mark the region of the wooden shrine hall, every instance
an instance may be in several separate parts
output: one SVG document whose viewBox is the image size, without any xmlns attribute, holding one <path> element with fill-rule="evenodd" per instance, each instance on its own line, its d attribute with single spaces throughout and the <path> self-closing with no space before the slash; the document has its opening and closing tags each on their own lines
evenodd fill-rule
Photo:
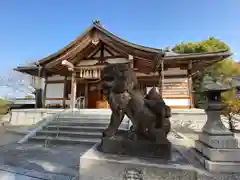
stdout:
<svg viewBox="0 0 240 180">
<path fill-rule="evenodd" d="M 166 103 L 173 108 L 194 108 L 194 103 L 191 77 L 195 73 L 202 70 L 207 67 L 230 56 L 231 52 L 219 52 L 191 54 L 178 54 L 171 51 L 163 52 L 161 49 L 146 47 L 126 41 L 106 30 L 99 21 L 95 21 L 83 34 L 66 46 L 57 52 L 47 57 L 42 59 L 31 65 L 21 66 L 14 70 L 44 79 L 44 86 L 39 85 L 39 88 L 43 88 L 42 95 L 42 100 L 45 107 L 56 107 L 103 108 L 108 108 L 108 105 L 101 91 L 101 72 L 103 67 L 108 64 L 117 63 L 128 63 L 130 67 L 134 69 L 140 84 L 140 89 L 144 94 L 150 90 L 153 86 L 158 86 L 163 97 Z"/>
</svg>

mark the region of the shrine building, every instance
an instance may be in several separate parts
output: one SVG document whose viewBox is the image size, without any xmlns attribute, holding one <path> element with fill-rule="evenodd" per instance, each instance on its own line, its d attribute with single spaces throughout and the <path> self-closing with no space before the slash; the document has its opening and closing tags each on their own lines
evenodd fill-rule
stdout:
<svg viewBox="0 0 240 180">
<path fill-rule="evenodd" d="M 161 93 L 167 105 L 173 108 L 194 108 L 194 96 L 192 88 L 192 75 L 217 62 L 231 56 L 230 52 L 195 53 L 187 54 L 178 54 L 171 51 L 164 52 L 160 49 L 147 47 L 129 42 L 117 36 L 105 29 L 99 21 L 95 21 L 86 31 L 69 44 L 57 52 L 40 60 L 32 65 L 20 66 L 14 69 L 14 70 L 44 79 L 44 85 L 39 85 L 39 88 L 43 87 L 41 98 L 44 106 L 51 108 L 55 107 L 64 108 L 68 107 L 93 108 L 108 108 L 107 102 L 101 90 L 101 72 L 103 67 L 109 64 L 118 63 L 128 63 L 129 67 L 133 68 L 136 73 L 141 91 L 145 94 L 154 86 L 159 87 Z"/>
</svg>

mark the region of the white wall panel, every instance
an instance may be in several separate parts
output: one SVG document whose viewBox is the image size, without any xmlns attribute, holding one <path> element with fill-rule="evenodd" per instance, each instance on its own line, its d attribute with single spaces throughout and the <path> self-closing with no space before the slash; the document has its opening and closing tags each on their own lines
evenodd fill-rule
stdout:
<svg viewBox="0 0 240 180">
<path fill-rule="evenodd" d="M 57 104 L 62 105 L 63 104 L 63 100 L 46 100 L 46 105 L 56 105 Z"/>
<path fill-rule="evenodd" d="M 54 76 L 47 77 L 49 78 L 47 79 L 51 81 L 52 79 L 53 81 L 58 80 L 64 80 L 66 78 L 64 76 L 56 75 Z"/>
<path fill-rule="evenodd" d="M 113 59 L 107 59 L 106 61 L 111 64 L 120 63 L 127 63 L 130 61 L 128 59 L 124 58 L 115 58 Z"/>
<path fill-rule="evenodd" d="M 165 103 L 169 106 L 173 106 L 171 107 L 178 106 L 190 106 L 190 99 L 164 99 Z"/>
<path fill-rule="evenodd" d="M 63 98 L 64 84 L 65 83 L 54 83 L 52 84 L 47 84 L 46 93 L 46 98 Z"/>
<path fill-rule="evenodd" d="M 187 75 L 187 70 L 185 70 L 178 68 L 170 68 L 164 71 L 164 75 Z"/>
</svg>

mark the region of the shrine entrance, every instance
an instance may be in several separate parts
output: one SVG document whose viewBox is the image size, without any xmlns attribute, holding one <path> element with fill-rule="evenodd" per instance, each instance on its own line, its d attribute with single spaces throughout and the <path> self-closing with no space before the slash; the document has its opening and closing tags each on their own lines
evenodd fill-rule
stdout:
<svg viewBox="0 0 240 180">
<path fill-rule="evenodd" d="M 101 83 L 101 81 L 99 80 L 87 80 L 83 81 L 81 80 L 77 80 L 76 97 L 77 102 L 76 103 L 78 108 L 85 108 L 92 109 L 99 108 L 103 109 L 105 108 L 109 108 L 108 103 L 102 92 Z M 70 87 L 69 90 L 70 92 Z"/>
<path fill-rule="evenodd" d="M 101 96 L 100 83 L 89 83 L 88 86 L 88 108 L 97 108 L 97 102 L 101 100 Z"/>
</svg>

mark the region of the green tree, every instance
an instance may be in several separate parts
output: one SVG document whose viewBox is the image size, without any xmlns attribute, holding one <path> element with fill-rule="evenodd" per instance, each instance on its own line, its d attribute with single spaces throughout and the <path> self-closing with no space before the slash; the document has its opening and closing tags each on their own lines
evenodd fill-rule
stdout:
<svg viewBox="0 0 240 180">
<path fill-rule="evenodd" d="M 226 78 L 230 77 L 234 75 L 240 75 L 240 65 L 235 62 L 231 57 L 230 59 L 226 59 L 215 64 L 209 67 L 202 72 L 200 72 L 195 76 L 193 78 L 193 89 L 195 92 L 196 105 L 203 103 L 205 100 L 204 96 L 201 92 L 202 86 L 202 84 L 204 80 L 207 76 L 211 76 L 214 79 L 218 79 L 219 77 Z M 209 39 L 198 42 L 181 43 L 172 48 L 173 51 L 179 53 L 196 53 L 213 52 L 217 52 L 230 51 L 230 47 L 225 43 L 213 37 L 210 37 Z"/>
<path fill-rule="evenodd" d="M 0 115 L 5 114 L 8 112 L 9 106 L 8 107 L 9 103 L 9 102 L 3 99 L 0 99 Z"/>
<path fill-rule="evenodd" d="M 211 52 L 215 52 L 226 51 L 230 50 L 230 47 L 225 43 L 213 37 L 210 37 L 209 39 L 201 41 L 202 42 L 195 42 L 183 43 L 183 42 L 179 44 L 172 48 L 173 51 L 179 53 L 196 53 Z"/>
<path fill-rule="evenodd" d="M 27 95 L 23 98 L 28 99 L 33 99 L 35 97 L 32 95 Z"/>
</svg>

